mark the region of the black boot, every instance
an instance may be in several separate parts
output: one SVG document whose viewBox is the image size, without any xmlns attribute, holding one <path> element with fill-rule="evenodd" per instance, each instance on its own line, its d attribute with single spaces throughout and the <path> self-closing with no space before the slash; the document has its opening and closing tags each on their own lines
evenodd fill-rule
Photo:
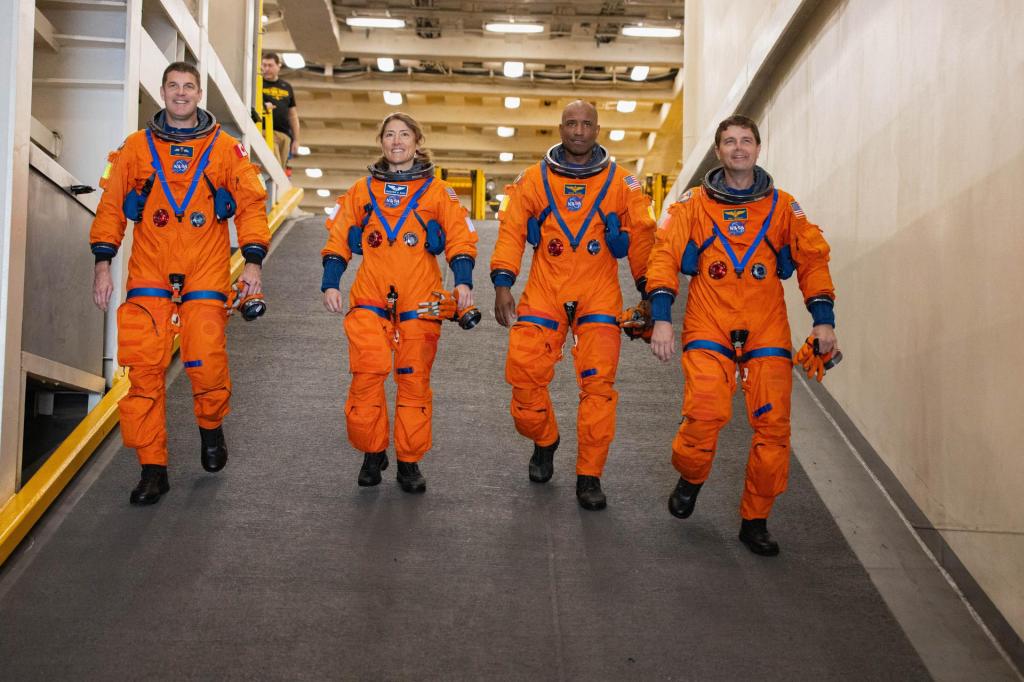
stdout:
<svg viewBox="0 0 1024 682">
<path fill-rule="evenodd" d="M 219 426 L 213 429 L 205 429 L 200 426 L 201 446 L 201 462 L 203 469 L 209 472 L 218 472 L 223 469 L 227 462 L 228 454 L 222 427 Z"/>
<path fill-rule="evenodd" d="M 411 493 L 423 493 L 426 489 L 426 482 L 419 469 L 417 462 L 404 462 L 399 460 L 397 466 L 397 480 L 404 492 Z"/>
<path fill-rule="evenodd" d="M 744 543 L 751 552 L 764 556 L 775 556 L 779 554 L 779 546 L 777 542 L 773 541 L 766 525 L 766 519 L 743 519 L 739 535 L 739 539 Z"/>
<path fill-rule="evenodd" d="M 130 504 L 135 505 L 149 505 L 158 502 L 162 494 L 169 492 L 169 485 L 166 466 L 156 465 L 143 465 L 140 481 L 130 494 Z"/>
<path fill-rule="evenodd" d="M 358 475 L 358 486 L 377 486 L 381 481 L 381 471 L 386 470 L 388 466 L 388 462 L 386 451 L 374 453 L 364 453 L 364 461 Z"/>
<path fill-rule="evenodd" d="M 694 510 L 698 494 L 703 484 L 690 483 L 681 476 L 676 486 L 668 501 L 668 507 L 671 514 L 679 518 L 684 519 L 690 517 Z"/>
<path fill-rule="evenodd" d="M 534 451 L 529 463 L 529 479 L 534 482 L 544 483 L 550 480 L 553 474 L 553 456 L 558 447 L 561 439 L 557 437 L 555 442 L 547 446 L 540 446 L 535 443 Z"/>
<path fill-rule="evenodd" d="M 601 491 L 600 477 L 581 475 L 577 475 L 576 495 L 580 506 L 588 510 L 600 510 L 606 508 L 606 495 Z"/>
</svg>

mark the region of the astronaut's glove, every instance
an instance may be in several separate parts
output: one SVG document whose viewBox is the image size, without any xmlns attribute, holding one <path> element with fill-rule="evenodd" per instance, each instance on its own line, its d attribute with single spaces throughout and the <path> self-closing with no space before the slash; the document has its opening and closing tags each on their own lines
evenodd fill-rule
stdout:
<svg viewBox="0 0 1024 682">
<path fill-rule="evenodd" d="M 418 319 L 431 320 L 449 320 L 457 322 L 462 329 L 471 329 L 477 325 L 482 317 L 480 312 L 476 306 L 471 306 L 463 308 L 458 307 L 458 298 L 456 292 L 440 291 L 433 291 L 431 300 L 419 303 L 417 309 Z"/>
<path fill-rule="evenodd" d="M 457 299 L 452 292 L 443 291 L 433 291 L 430 300 L 418 303 L 417 312 L 419 319 L 430 320 L 454 320 L 457 312 Z"/>
<path fill-rule="evenodd" d="M 813 378 L 821 382 L 827 371 L 837 365 L 843 359 L 840 351 L 836 350 L 823 355 L 819 352 L 817 339 L 811 336 L 805 342 L 798 351 L 794 359 L 794 365 L 800 365 L 807 374 L 809 379 Z"/>
<path fill-rule="evenodd" d="M 618 322 L 626 336 L 632 340 L 643 339 L 646 343 L 650 343 L 653 330 L 654 322 L 651 313 L 651 306 L 649 300 L 642 300 L 635 306 L 624 310 L 618 317 Z"/>
<path fill-rule="evenodd" d="M 252 294 L 243 297 L 241 293 L 245 285 L 240 280 L 232 286 L 228 301 L 225 305 L 228 309 L 228 315 L 232 314 L 237 308 L 245 321 L 252 321 L 263 315 L 267 309 L 267 305 L 262 293 Z"/>
</svg>

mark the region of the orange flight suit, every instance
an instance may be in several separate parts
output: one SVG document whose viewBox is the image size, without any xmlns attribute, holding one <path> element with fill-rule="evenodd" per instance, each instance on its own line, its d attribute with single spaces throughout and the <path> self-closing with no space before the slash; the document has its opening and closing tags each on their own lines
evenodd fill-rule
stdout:
<svg viewBox="0 0 1024 682">
<path fill-rule="evenodd" d="M 170 360 L 174 334 L 181 337 L 181 357 L 193 388 L 194 412 L 200 427 L 208 430 L 220 426 L 229 409 L 231 387 L 226 349 L 227 298 L 231 283 L 229 267 L 230 251 L 228 222 L 217 217 L 215 195 L 228 191 L 237 206 L 234 215 L 239 243 L 247 261 L 261 263 L 270 242 L 265 206 L 266 192 L 244 147 L 222 130 L 209 114 L 201 112 L 201 120 L 210 124 L 194 139 L 180 134 L 165 140 L 158 124 L 130 135 L 118 151 L 112 152 L 100 186 L 104 189 L 90 233 L 90 246 L 98 261 L 114 257 L 126 232 L 125 198 L 133 192 L 143 194 L 140 220 L 135 222 L 125 301 L 118 309 L 118 363 L 129 369 L 130 389 L 119 404 L 122 435 L 125 445 L 136 449 L 140 464 L 167 465 L 164 373 Z M 185 275 L 179 303 L 172 302 L 171 274 Z"/>
<path fill-rule="evenodd" d="M 793 196 L 770 187 L 763 199 L 738 204 L 720 203 L 711 197 L 704 186 L 691 189 L 669 208 L 668 216 L 659 227 L 649 265 L 647 286 L 657 321 L 659 307 L 666 311 L 677 293 L 679 271 L 691 274 L 683 330 L 682 366 L 684 373 L 683 421 L 673 442 L 673 465 L 687 482 L 704 483 L 710 473 L 719 432 L 731 417 L 731 397 L 736 389 L 736 352 L 731 334 L 734 329 L 750 332 L 741 350 L 740 369 L 748 419 L 754 430 L 740 510 L 744 519 L 767 518 L 775 498 L 786 489 L 790 453 L 791 337 L 781 280 L 796 270 L 801 290 L 807 302 L 826 303 L 830 316 L 835 294 L 828 267 L 829 248 L 819 228 L 808 221 Z"/>
<path fill-rule="evenodd" d="M 440 321 L 419 320 L 416 308 L 442 286 L 441 274 L 436 256 L 427 251 L 429 229 L 441 229 L 445 237 L 444 253 L 455 274 L 454 284 L 472 284 L 472 267 L 477 254 L 475 229 L 454 190 L 440 179 L 428 177 L 415 180 L 386 182 L 369 176 L 353 185 L 337 202 L 337 211 L 326 223 L 329 235 L 322 253 L 325 266 L 324 288 L 337 288 L 340 276 L 353 254 L 352 245 L 364 256 L 352 285 L 344 325 L 349 344 L 349 361 L 352 378 L 345 410 L 348 439 L 355 449 L 368 453 L 384 452 L 389 442 L 389 423 L 384 386 L 385 379 L 393 369 L 397 390 L 395 410 L 395 449 L 398 460 L 417 463 L 432 446 L 432 397 L 430 375 L 441 330 Z M 327 271 L 332 260 L 340 267 L 330 282 Z M 388 298 L 391 291 L 397 297 L 391 305 Z"/>
<path fill-rule="evenodd" d="M 522 255 L 528 242 L 535 248 L 528 280 L 517 308 L 517 321 L 511 328 L 505 378 L 512 387 L 511 413 L 518 432 L 541 446 L 552 445 L 560 435 L 548 389 L 570 325 L 565 303 L 576 302 L 574 321 L 570 322 L 577 342 L 572 350 L 580 393 L 577 423 L 578 451 L 576 474 L 600 477 L 615 433 L 617 392 L 613 389 L 620 347 L 620 331 L 615 318 L 623 310 L 617 260 L 605 239 L 606 223 L 621 222 L 621 231 L 629 235 L 627 256 L 634 280 L 643 278 L 655 228 L 649 200 L 634 177 L 613 162 L 595 175 L 581 179 L 562 176 L 546 160 L 527 169 L 516 182 L 500 224 L 498 239 L 490 265 L 492 281 L 498 286 L 511 286 L 520 271 Z"/>
</svg>

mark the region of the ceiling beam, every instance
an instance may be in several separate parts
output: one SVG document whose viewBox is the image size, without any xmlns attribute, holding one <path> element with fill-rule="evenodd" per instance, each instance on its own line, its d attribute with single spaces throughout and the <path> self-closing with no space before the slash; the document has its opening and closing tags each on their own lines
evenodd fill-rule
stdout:
<svg viewBox="0 0 1024 682">
<path fill-rule="evenodd" d="M 525 106 L 513 110 L 498 106 L 463 106 L 416 104 L 406 103 L 399 107 L 423 125 L 454 125 L 477 126 L 486 121 L 488 125 L 502 125 L 520 128 L 537 128 L 552 129 L 559 124 L 562 106 L 545 107 Z M 297 109 L 303 122 L 310 120 L 341 121 L 379 121 L 397 109 L 382 102 L 369 104 L 326 100 L 312 100 L 299 98 Z M 599 122 L 604 130 L 619 129 L 631 131 L 647 131 L 660 129 L 661 121 L 660 109 L 657 113 L 648 107 L 647 111 L 623 114 L 613 110 L 599 110 Z"/>
<path fill-rule="evenodd" d="M 590 39 L 508 36 L 485 37 L 462 34 L 430 39 L 419 38 L 412 30 L 377 30 L 343 33 L 340 38 L 340 51 L 346 57 L 410 59 L 425 61 L 492 62 L 516 61 L 574 65 L 628 66 L 639 65 L 680 67 L 683 62 L 683 39 L 653 39 L 619 40 L 609 43 L 598 43 Z M 295 44 L 288 32 L 277 31 L 264 34 L 264 50 L 295 51 Z M 303 34 L 302 41 L 305 50 L 306 40 Z M 290 14 L 286 19 L 291 27 Z"/>
<path fill-rule="evenodd" d="M 454 82 L 445 76 L 429 77 L 419 76 L 412 78 L 400 73 L 398 77 L 349 77 L 345 79 L 323 76 L 310 72 L 302 72 L 302 76 L 287 74 L 286 79 L 296 91 L 325 91 L 380 92 L 385 90 L 400 91 L 404 93 L 485 96 L 501 96 L 512 95 L 548 99 L 559 99 L 576 96 L 587 99 L 630 99 L 642 102 L 670 102 L 675 95 L 675 85 L 652 87 L 626 82 L 590 84 L 585 81 L 553 83 L 525 78 L 515 79 L 479 77 L 474 81 Z"/>
<path fill-rule="evenodd" d="M 340 36 L 338 27 L 330 0 L 278 0 L 279 5 L 285 16 L 289 32 L 301 37 L 303 55 L 312 61 L 327 64 L 341 63 L 342 57 L 339 45 Z"/>
<path fill-rule="evenodd" d="M 510 138 L 501 138 L 492 133 L 472 134 L 431 133 L 427 139 L 427 147 L 436 150 L 456 150 L 466 152 L 495 154 L 500 151 L 505 151 L 541 154 L 545 153 L 550 146 L 558 142 L 558 136 L 517 135 Z M 367 131 L 307 128 L 302 131 L 302 144 L 311 147 L 336 147 L 345 149 L 362 148 L 376 151 L 379 147 L 374 135 Z M 647 150 L 646 142 L 635 138 L 612 143 L 606 145 L 612 154 L 638 157 L 644 155 Z"/>
</svg>

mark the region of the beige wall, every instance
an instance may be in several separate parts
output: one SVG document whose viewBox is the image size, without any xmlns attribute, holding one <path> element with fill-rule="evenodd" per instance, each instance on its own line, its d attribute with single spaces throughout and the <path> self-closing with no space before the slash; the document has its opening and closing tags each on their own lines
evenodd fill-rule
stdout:
<svg viewBox="0 0 1024 682">
<path fill-rule="evenodd" d="M 1024 4 L 1017 0 L 825 0 L 818 6 L 769 79 L 753 115 L 760 120 L 764 140 L 761 161 L 781 187 L 795 194 L 811 220 L 820 224 L 833 247 L 833 273 L 837 286 L 837 331 L 846 357 L 843 366 L 826 379 L 828 388 L 1018 633 L 1024 635 L 1024 362 L 1020 348 L 1024 330 L 1024 86 Z M 686 9 L 686 139 L 705 131 L 744 65 L 743 47 L 756 39 L 773 3 L 750 1 L 689 0 Z M 795 337 L 804 338 L 809 320 L 795 286 L 788 286 Z"/>
</svg>

